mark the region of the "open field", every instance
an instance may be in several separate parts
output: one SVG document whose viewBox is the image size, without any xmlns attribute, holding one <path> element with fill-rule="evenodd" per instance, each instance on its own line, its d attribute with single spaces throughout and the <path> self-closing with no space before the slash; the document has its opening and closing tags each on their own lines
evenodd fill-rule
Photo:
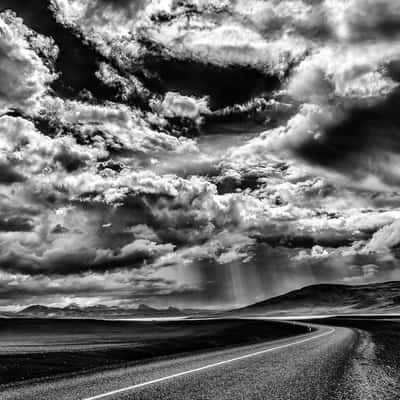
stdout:
<svg viewBox="0 0 400 400">
<path fill-rule="evenodd" d="M 264 341 L 254 344 L 245 344 L 185 353 L 133 365 L 84 374 L 74 374 L 74 376 L 0 389 L 0 398 L 4 400 L 130 400 L 295 400 L 316 399 L 333 400 L 330 396 L 342 374 L 355 343 L 357 336 L 353 330 L 345 328 L 318 327 L 317 329 L 303 334 L 271 341 Z M 250 321 L 245 321 L 250 333 Z"/>
<path fill-rule="evenodd" d="M 230 400 L 296 400 L 313 399 L 336 400 L 398 400 L 400 396 L 400 320 L 395 318 L 347 317 L 301 320 L 304 326 L 273 321 L 242 319 L 187 320 L 163 322 L 136 322 L 81 320 L 29 320 L 7 321 L 0 330 L 0 350 L 1 378 L 9 380 L 0 385 L 0 398 L 7 400 L 70 400 L 100 398 L 150 400 L 197 400 L 201 399 Z M 310 332 L 308 327 L 313 325 L 315 329 Z"/>
<path fill-rule="evenodd" d="M 192 353 L 201 350 L 267 341 L 304 333 L 306 328 L 296 325 L 277 322 L 238 320 L 218 320 L 151 322 L 83 320 L 15 319 L 0 320 L 0 385 L 4 387 L 30 380 L 49 378 L 59 375 L 71 374 L 97 370 L 97 371 L 136 363 L 140 361 L 188 352 Z"/>
</svg>

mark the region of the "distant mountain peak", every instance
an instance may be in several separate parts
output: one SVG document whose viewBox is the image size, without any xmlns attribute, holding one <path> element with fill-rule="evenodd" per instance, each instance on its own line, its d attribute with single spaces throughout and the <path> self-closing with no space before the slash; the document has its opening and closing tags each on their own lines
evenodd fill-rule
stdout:
<svg viewBox="0 0 400 400">
<path fill-rule="evenodd" d="M 139 304 L 137 308 L 137 310 L 144 311 L 152 311 L 156 310 L 156 309 L 148 305 L 144 304 Z"/>
<path fill-rule="evenodd" d="M 45 311 L 49 309 L 50 308 L 44 305 L 34 304 L 36 305 L 31 305 L 26 307 L 19 311 L 19 313 L 28 312 Z"/>
<path fill-rule="evenodd" d="M 60 318 L 134 318 L 158 316 L 166 316 L 164 317 L 185 315 L 185 312 L 174 307 L 170 307 L 166 309 L 157 309 L 145 304 L 139 304 L 137 308 L 127 308 L 116 306 L 109 306 L 101 304 L 82 307 L 75 303 L 71 303 L 64 307 L 50 307 L 43 305 L 31 305 L 14 314 L 21 317 Z"/>
<path fill-rule="evenodd" d="M 69 304 L 62 309 L 66 310 L 81 310 L 81 307 L 76 303 L 71 303 Z"/>
</svg>

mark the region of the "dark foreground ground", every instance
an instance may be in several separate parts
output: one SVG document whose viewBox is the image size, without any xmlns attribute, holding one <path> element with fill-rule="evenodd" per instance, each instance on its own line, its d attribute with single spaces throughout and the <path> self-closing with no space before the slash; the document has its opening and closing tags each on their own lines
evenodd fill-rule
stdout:
<svg viewBox="0 0 400 400">
<path fill-rule="evenodd" d="M 193 353 L 203 350 L 269 341 L 308 332 L 307 328 L 298 325 L 276 322 L 240 320 L 213 320 L 162 322 L 148 322 L 81 320 L 20 319 L 0 319 L 0 389 L 29 381 L 37 381 L 62 375 L 73 375 L 122 367 L 145 361 L 183 353 Z"/>
<path fill-rule="evenodd" d="M 247 320 L 218 320 L 159 323 L 131 323 L 117 328 L 114 322 L 103 326 L 101 321 L 76 321 L 78 327 L 69 337 L 61 327 L 68 322 L 56 322 L 56 329 L 43 335 L 50 341 L 46 344 L 41 340 L 38 349 L 43 352 L 47 374 L 50 359 L 59 367 L 63 360 L 70 369 L 74 365 L 74 373 L 0 386 L 0 396 L 2 400 L 248 400 L 400 400 L 400 319 L 354 318 L 346 317 L 311 321 L 297 327 L 278 322 Z M 30 336 L 23 330 L 22 341 L 10 356 L 4 366 L 13 365 L 12 356 L 16 356 L 27 365 L 18 364 L 26 372 L 40 370 L 36 356 L 41 353 L 33 352 L 32 337 L 37 343 L 39 335 Z M 16 328 L 12 325 L 3 337 L 14 341 Z M 53 350 L 72 345 L 71 352 Z M 311 333 L 306 324 L 318 324 Z M 77 350 L 91 345 L 91 350 Z M 88 333 L 88 326 L 97 328 Z M 29 351 L 21 355 L 22 347 Z M 7 356 L 4 350 L 0 360 Z M 17 377 L 20 372 L 13 367 Z M 96 359 L 99 367 L 96 371 Z"/>
<path fill-rule="evenodd" d="M 5 400 L 172 400 L 326 400 L 331 400 L 330 395 L 336 387 L 356 340 L 356 335 L 351 329 L 343 328 L 323 328 L 304 334 L 277 340 L 248 345 L 241 345 L 191 353 L 138 364 L 125 368 L 112 369 L 95 373 L 78 375 L 68 378 L 11 388 L 0 392 L 0 399 Z"/>
</svg>

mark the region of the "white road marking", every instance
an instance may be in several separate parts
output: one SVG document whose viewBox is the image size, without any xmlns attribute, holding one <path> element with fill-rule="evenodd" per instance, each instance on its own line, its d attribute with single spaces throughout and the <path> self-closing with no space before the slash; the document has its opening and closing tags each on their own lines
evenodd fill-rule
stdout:
<svg viewBox="0 0 400 400">
<path fill-rule="evenodd" d="M 137 389 L 183 376 L 191 374 L 213 368 L 245 359 L 260 355 L 266 353 L 281 349 L 300 344 L 310 341 L 315 340 L 324 336 L 332 334 L 335 330 L 334 327 L 328 331 L 321 333 L 321 334 L 304 339 L 256 352 L 247 354 L 226 360 L 207 365 L 175 374 L 134 385 L 112 391 L 91 397 L 83 399 L 81 400 L 94 400 L 103 399 L 110 396 Z"/>
</svg>

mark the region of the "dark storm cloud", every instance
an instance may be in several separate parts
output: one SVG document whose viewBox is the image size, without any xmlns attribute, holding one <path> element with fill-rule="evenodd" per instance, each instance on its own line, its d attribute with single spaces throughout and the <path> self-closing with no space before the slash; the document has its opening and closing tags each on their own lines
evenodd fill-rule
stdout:
<svg viewBox="0 0 400 400">
<path fill-rule="evenodd" d="M 174 281 L 162 278 L 136 277 L 132 275 L 120 273 L 121 274 L 98 275 L 71 275 L 67 277 L 50 278 L 44 275 L 37 275 L 27 280 L 25 275 L 3 275 L 0 279 L 0 306 L 22 306 L 33 303 L 45 304 L 49 302 L 70 303 L 72 299 L 81 298 L 102 303 L 115 302 L 131 305 L 141 299 L 148 299 L 150 295 L 160 297 L 189 295 L 196 292 L 196 288 L 176 285 Z M 121 283 L 121 279 L 130 284 L 126 287 Z"/>
<path fill-rule="evenodd" d="M 60 73 L 59 78 L 55 80 L 51 87 L 60 95 L 70 97 L 74 97 L 82 90 L 87 89 L 100 99 L 112 99 L 116 94 L 115 90 L 106 86 L 95 74 L 98 68 L 98 63 L 105 58 L 97 51 L 76 32 L 71 28 L 67 27 L 56 21 L 53 11 L 51 11 L 49 0 L 39 2 L 31 0 L 2 0 L 0 4 L 0 11 L 9 9 L 14 11 L 19 17 L 23 18 L 25 24 L 30 28 L 39 33 L 52 38 L 59 50 L 59 54 L 55 63 L 55 70 Z"/>
<path fill-rule="evenodd" d="M 399 218 L 397 193 L 373 195 L 377 187 L 368 187 L 368 193 L 355 189 L 358 179 L 370 174 L 384 176 L 388 188 L 397 184 L 396 163 L 391 157 L 400 155 L 398 142 L 400 93 L 395 84 L 400 83 L 399 52 L 397 48 L 397 11 L 388 2 L 359 0 L 161 2 L 117 0 L 60 0 L 36 2 L 3 0 L 0 6 L 15 10 L 27 26 L 54 39 L 54 45 L 7 15 L 13 33 L 0 50 L 6 69 L 0 84 L 1 125 L 0 298 L 4 304 L 69 298 L 134 302 L 138 299 L 182 299 L 198 304 L 243 304 L 311 283 L 379 279 L 396 276 L 397 226 L 381 231 Z M 43 77 L 33 92 L 21 76 Z M 14 64 L 7 49 L 15 47 L 24 62 Z"/>
<path fill-rule="evenodd" d="M 400 91 L 396 90 L 386 98 L 373 105 L 358 106 L 346 111 L 344 118 L 339 118 L 338 122 L 323 131 L 321 140 L 311 139 L 303 143 L 297 150 L 299 155 L 322 166 L 342 170 L 351 175 L 363 177 L 370 172 L 368 167 L 368 158 L 373 158 L 373 154 L 381 152 L 400 153 L 400 145 L 399 141 L 400 117 L 398 111 L 400 104 Z M 388 184 L 399 184 L 398 179 L 388 173 L 384 178 Z M 367 161 L 363 163 L 364 155 Z M 379 168 L 378 161 L 375 168 Z"/>
<path fill-rule="evenodd" d="M 52 46 L 51 41 L 31 31 L 24 26 L 22 20 L 15 17 L 14 13 L 8 12 L 0 13 L 0 88 L 0 110 L 1 114 L 14 110 L 21 113 L 32 113 L 36 111 L 36 102 L 38 98 L 46 94 L 48 89 L 47 84 L 51 82 L 55 77 L 51 70 L 42 61 L 33 48 L 32 42 L 40 43 L 44 51 L 51 50 Z"/>
<path fill-rule="evenodd" d="M 350 35 L 350 39 L 356 41 L 361 40 L 370 40 L 372 35 L 375 38 L 380 36 L 386 39 L 392 39 L 397 37 L 400 33 L 400 14 L 398 6 L 395 2 L 384 0 L 373 1 L 371 0 L 358 0 L 352 2 L 348 11 L 347 19 L 351 33 Z"/>
<path fill-rule="evenodd" d="M 84 218 L 81 222 L 73 217 L 65 217 L 65 225 L 57 224 L 55 226 L 37 225 L 34 234 L 37 238 L 31 242 L 25 242 L 23 237 L 17 236 L 11 239 L 12 244 L 6 240 L 0 247 L 0 262 L 2 270 L 25 274 L 54 276 L 86 273 L 90 271 L 94 273 L 125 269 L 131 270 L 140 269 L 153 262 L 162 255 L 173 251 L 175 246 L 171 243 L 175 237 L 154 215 L 148 207 L 138 197 L 137 201 L 127 200 L 125 205 L 116 208 L 93 204 L 76 204 Z M 0 231 L 7 232 L 15 232 L 32 231 L 34 227 L 30 219 L 21 217 L 5 217 L 0 220 Z M 47 249 L 43 251 L 36 251 L 36 240 L 40 240 Z M 155 233 L 160 233 L 160 239 Z"/>
<path fill-rule="evenodd" d="M 248 189 L 253 190 L 260 188 L 262 184 L 260 181 L 260 177 L 256 174 L 249 173 L 239 178 L 228 177 L 224 177 L 217 182 L 218 193 L 222 194 L 233 193 L 239 190 L 244 190 Z"/>
<path fill-rule="evenodd" d="M 340 250 L 330 256 L 299 259 L 293 258 L 298 252 L 294 249 L 289 249 L 282 247 L 272 247 L 266 244 L 260 244 L 254 249 L 252 261 L 248 263 L 235 262 L 222 265 L 218 265 L 209 260 L 202 260 L 187 268 L 195 268 L 201 277 L 202 290 L 183 297 L 189 301 L 201 304 L 228 304 L 245 305 L 265 299 L 267 292 L 269 296 L 278 295 L 307 285 L 319 283 L 358 283 L 376 281 L 384 281 L 398 279 L 400 275 L 398 262 L 386 261 L 382 262 L 379 258 L 369 255 L 359 256 L 355 255 L 347 256 L 339 256 Z"/>
<path fill-rule="evenodd" d="M 33 221 L 29 218 L 18 216 L 4 216 L 0 215 L 0 232 L 28 232 L 33 230 L 34 226 Z"/>
<path fill-rule="evenodd" d="M 0 162 L 0 172 L 1 170 L 0 179 L 0 184 L 6 185 L 10 185 L 14 183 L 21 182 L 23 182 L 26 178 L 20 172 L 16 171 L 14 167 L 8 163 L 4 163 Z"/>
<path fill-rule="evenodd" d="M 16 272 L 23 274 L 28 274 L 32 276 L 44 274 L 48 276 L 67 276 L 71 274 L 78 274 L 86 272 L 100 273 L 120 269 L 141 269 L 145 264 L 150 264 L 161 254 L 173 250 L 173 246 L 169 245 L 158 245 L 148 241 L 137 241 L 125 246 L 119 250 L 113 249 L 95 249 L 87 247 L 76 248 L 74 252 L 66 252 L 62 249 L 53 249 L 42 257 L 37 256 L 22 252 L 22 247 L 19 252 L 3 250 L 3 254 L 0 257 L 1 268 L 3 271 Z M 26 252 L 30 249 L 24 249 Z"/>
<path fill-rule="evenodd" d="M 57 224 L 53 229 L 52 227 L 51 233 L 56 234 L 63 234 L 69 232 L 69 229 L 59 224 Z"/>
<path fill-rule="evenodd" d="M 224 66 L 224 67 L 191 59 L 176 59 L 160 55 L 147 55 L 143 61 L 143 65 L 151 74 L 152 78 L 148 85 L 152 87 L 153 91 L 163 93 L 170 91 L 176 91 L 186 95 L 203 96 L 210 96 L 210 109 L 218 109 L 237 104 L 245 103 L 253 98 L 265 93 L 269 94 L 280 87 L 280 82 L 279 78 L 274 76 L 269 76 L 253 68 L 236 65 Z"/>
<path fill-rule="evenodd" d="M 288 93 L 298 100 L 316 104 L 320 107 L 321 119 L 314 135 L 309 135 L 303 140 L 299 139 L 295 146 L 295 153 L 309 162 L 349 176 L 356 181 L 370 176 L 377 177 L 390 187 L 399 185 L 399 175 L 388 165 L 395 164 L 394 158 L 400 153 L 398 134 L 400 123 L 397 111 L 400 103 L 399 78 L 399 53 L 397 45 L 400 17 L 398 5 L 386 0 L 372 1 L 352 0 L 345 4 L 325 1 L 323 6 L 328 9 L 326 22 L 330 22 L 333 29 L 331 41 L 326 43 L 322 41 L 314 53 L 307 57 L 291 75 Z M 312 122 L 309 127 L 313 131 Z"/>
<path fill-rule="evenodd" d="M 320 246 L 328 248 L 337 248 L 342 247 L 351 246 L 355 240 L 355 237 L 349 237 L 347 232 L 341 236 L 332 234 L 332 236 L 326 235 L 326 237 L 314 237 L 305 235 L 303 236 L 291 236 L 263 237 L 258 238 L 258 243 L 266 243 L 272 247 L 276 247 L 296 249 L 296 248 L 303 249 L 310 249 L 316 246 Z M 360 237 L 357 239 L 361 239 Z"/>
<path fill-rule="evenodd" d="M 89 159 L 88 156 L 86 160 L 81 154 L 72 151 L 65 146 L 61 146 L 59 150 L 55 155 L 53 159 L 55 163 L 60 163 L 64 169 L 68 172 L 72 172 L 77 170 L 83 167 Z"/>
<path fill-rule="evenodd" d="M 143 8 L 146 4 L 148 0 L 99 0 L 94 3 L 93 7 L 88 9 L 87 13 L 96 12 L 104 12 L 104 7 L 112 7 L 117 9 L 121 9 L 125 10 L 128 16 L 132 18 L 136 16 L 137 12 Z"/>
<path fill-rule="evenodd" d="M 96 294 L 98 295 L 102 293 L 102 288 L 85 284 L 80 287 L 71 288 L 67 286 L 63 287 L 47 287 L 43 285 L 40 286 L 32 284 L 23 286 L 10 285 L 9 282 L 0 282 L 0 300 L 6 300 L 13 304 L 13 302 L 17 300 L 21 301 L 27 298 L 44 297 L 55 295 L 61 296 L 64 295 L 84 295 L 89 297 Z M 38 281 L 42 278 L 46 281 L 46 277 L 41 276 L 37 277 Z"/>
</svg>

